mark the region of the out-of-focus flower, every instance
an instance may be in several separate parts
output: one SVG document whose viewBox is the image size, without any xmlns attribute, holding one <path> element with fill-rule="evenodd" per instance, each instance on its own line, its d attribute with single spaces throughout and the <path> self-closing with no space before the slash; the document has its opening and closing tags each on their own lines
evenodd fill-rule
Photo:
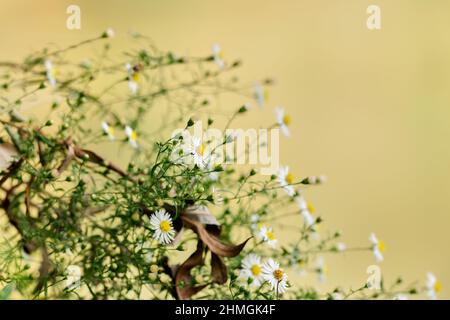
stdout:
<svg viewBox="0 0 450 320">
<path fill-rule="evenodd" d="M 128 139 L 129 144 L 134 148 L 138 148 L 137 140 L 138 136 L 136 131 L 132 128 L 130 126 L 126 126 L 125 129 L 125 133 Z"/>
<path fill-rule="evenodd" d="M 295 200 L 300 210 L 300 212 L 302 216 L 307 227 L 309 227 L 314 224 L 315 220 L 312 216 L 311 213 L 315 212 L 314 211 L 314 207 L 310 204 L 306 202 L 303 196 L 299 196 L 295 198 Z"/>
<path fill-rule="evenodd" d="M 50 60 L 46 60 L 44 64 L 45 65 L 46 73 L 47 78 L 49 82 L 52 87 L 55 87 L 57 83 L 56 78 L 56 71 L 51 61 Z"/>
<path fill-rule="evenodd" d="M 263 87 L 260 83 L 256 83 L 254 87 L 254 98 L 259 107 L 263 107 L 267 101 L 269 96 L 269 92 L 268 92 L 267 88 Z"/>
<path fill-rule="evenodd" d="M 291 123 L 291 117 L 287 114 L 286 114 L 284 109 L 282 108 L 278 108 L 274 111 L 276 112 L 276 117 L 277 123 L 281 130 L 283 134 L 287 137 L 291 136 L 290 135 L 289 128 L 288 128 Z"/>
<path fill-rule="evenodd" d="M 270 227 L 262 226 L 259 230 L 257 236 L 259 239 L 265 242 L 267 242 L 268 245 L 273 248 L 276 246 L 278 240 L 276 238 L 272 228 Z"/>
<path fill-rule="evenodd" d="M 427 293 L 430 299 L 434 300 L 437 299 L 437 294 L 441 293 L 442 288 L 442 284 L 441 283 L 432 272 L 428 272 L 426 277 L 427 277 L 426 285 L 427 289 Z"/>
<path fill-rule="evenodd" d="M 114 140 L 115 140 L 115 134 L 114 136 L 115 130 L 115 129 L 109 125 L 106 121 L 103 121 L 101 125 L 104 132 L 108 137 L 111 141 Z"/>
<path fill-rule="evenodd" d="M 140 75 L 139 74 L 140 68 L 138 65 L 132 66 L 130 63 L 126 64 L 126 69 L 128 73 L 128 78 L 127 76 L 128 81 L 128 85 L 129 89 L 132 94 L 136 94 L 139 88 Z"/>
<path fill-rule="evenodd" d="M 295 195 L 295 190 L 293 186 L 290 184 L 294 183 L 294 178 L 293 174 L 289 172 L 289 166 L 280 167 L 280 168 L 278 172 L 278 180 L 280 184 L 286 192 L 291 197 Z"/>
<path fill-rule="evenodd" d="M 384 258 L 383 255 L 383 253 L 385 249 L 385 245 L 383 241 L 377 239 L 376 235 L 373 233 L 371 233 L 369 237 L 370 242 L 371 240 L 373 253 L 375 257 L 377 263 L 382 262 Z"/>
<path fill-rule="evenodd" d="M 212 47 L 212 52 L 214 61 L 220 69 L 223 69 L 225 65 L 225 63 L 223 59 L 223 52 L 220 46 L 221 45 L 215 44 Z"/>
</svg>

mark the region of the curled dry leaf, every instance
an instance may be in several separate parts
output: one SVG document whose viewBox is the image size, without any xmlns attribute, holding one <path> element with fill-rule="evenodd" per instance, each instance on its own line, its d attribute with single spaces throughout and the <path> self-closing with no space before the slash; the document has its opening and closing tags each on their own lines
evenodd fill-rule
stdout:
<svg viewBox="0 0 450 320">
<path fill-rule="evenodd" d="M 205 288 L 208 285 L 200 285 L 194 286 L 190 272 L 193 268 L 204 264 L 204 256 L 206 256 L 208 250 L 211 251 L 211 274 L 212 282 L 220 284 L 224 284 L 227 280 L 227 269 L 221 257 L 234 257 L 240 253 L 250 238 L 240 244 L 236 245 L 225 244 L 218 238 L 220 234 L 220 226 L 217 220 L 205 206 L 190 206 L 181 213 L 181 219 L 185 227 L 191 229 L 198 235 L 197 249 L 176 271 L 175 276 L 176 298 L 181 299 L 188 299 L 193 295 Z"/>
</svg>

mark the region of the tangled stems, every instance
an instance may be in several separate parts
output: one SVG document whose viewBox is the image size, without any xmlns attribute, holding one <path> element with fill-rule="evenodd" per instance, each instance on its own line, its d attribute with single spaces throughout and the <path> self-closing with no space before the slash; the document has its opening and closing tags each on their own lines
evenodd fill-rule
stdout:
<svg viewBox="0 0 450 320">
<path fill-rule="evenodd" d="M 294 274 L 298 268 L 321 275 L 324 270 L 314 266 L 313 258 L 325 253 L 340 253 L 337 243 L 341 233 L 319 234 L 318 226 L 323 224 L 322 218 L 314 216 L 312 224 L 297 217 L 292 225 L 292 213 L 300 216 L 303 209 L 296 202 L 313 183 L 309 177 L 288 184 L 297 191 L 294 197 L 286 195 L 276 176 L 266 177 L 259 174 L 257 168 L 242 169 L 235 165 L 203 167 L 182 162 L 193 153 L 180 155 L 174 153 L 183 141 L 177 137 L 170 137 L 170 131 L 179 127 L 189 131 L 197 117 L 205 116 L 210 126 L 218 112 L 213 107 L 225 93 L 246 100 L 230 111 L 225 127 L 229 128 L 235 119 L 250 111 L 242 106 L 255 96 L 252 84 L 241 84 L 234 72 L 240 65 L 239 61 L 217 65 L 216 52 L 199 57 L 186 57 L 158 50 L 148 38 L 136 35 L 124 55 L 112 52 L 110 35 L 104 33 L 100 36 L 65 48 L 34 53 L 21 62 L 0 62 L 1 87 L 0 122 L 2 127 L 0 172 L 1 202 L 0 225 L 2 229 L 0 287 L 12 285 L 17 296 L 29 298 L 90 298 L 94 299 L 165 298 L 232 299 L 329 298 L 339 292 L 345 297 L 390 297 L 400 292 L 417 293 L 416 288 L 399 289 L 395 286 L 373 293 L 364 285 L 360 290 L 345 292 L 341 288 L 321 295 L 316 289 L 279 279 L 274 289 L 265 277 L 256 287 L 256 278 L 243 277 L 243 259 L 251 253 L 265 259 L 276 259 L 282 268 Z M 154 221 L 155 213 L 164 211 L 167 215 L 160 225 L 174 234 L 169 244 L 156 237 Z M 262 224 L 269 230 L 292 232 L 293 243 L 278 242 L 274 249 L 267 246 L 276 242 L 271 233 L 261 236 Z M 96 48 L 99 55 L 77 63 L 70 55 L 84 46 Z M 279 222 L 288 218 L 291 230 Z M 372 250 L 370 246 L 345 250 Z M 266 87 L 272 82 L 262 79 L 261 84 Z M 45 110 L 32 112 L 36 105 Z M 223 145 L 233 142 L 225 138 Z"/>
</svg>

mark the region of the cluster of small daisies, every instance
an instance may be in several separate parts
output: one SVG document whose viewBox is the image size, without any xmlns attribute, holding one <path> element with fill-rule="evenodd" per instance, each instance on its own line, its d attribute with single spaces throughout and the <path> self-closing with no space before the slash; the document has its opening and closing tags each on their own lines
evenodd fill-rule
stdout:
<svg viewBox="0 0 450 320">
<path fill-rule="evenodd" d="M 277 262 L 272 259 L 268 259 L 267 261 L 263 262 L 259 256 L 255 254 L 249 254 L 241 261 L 240 278 L 246 280 L 249 285 L 255 287 L 259 287 L 266 282 L 270 285 L 271 290 L 274 290 L 278 294 L 282 294 L 287 291 L 288 286 L 287 275 Z"/>
</svg>

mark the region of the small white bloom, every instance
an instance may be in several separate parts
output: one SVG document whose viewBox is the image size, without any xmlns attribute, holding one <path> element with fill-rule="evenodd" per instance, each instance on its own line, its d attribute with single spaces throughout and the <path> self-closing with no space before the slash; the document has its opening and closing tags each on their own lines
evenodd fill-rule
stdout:
<svg viewBox="0 0 450 320">
<path fill-rule="evenodd" d="M 373 253 L 375 257 L 377 263 L 381 262 L 384 260 L 383 253 L 385 249 L 385 245 L 383 241 L 379 241 L 374 233 L 371 233 L 369 237 L 370 242 L 371 240 Z"/>
<path fill-rule="evenodd" d="M 258 229 L 258 225 L 260 220 L 260 216 L 257 214 L 253 214 L 250 216 L 251 228 L 251 229 L 255 231 L 256 230 Z"/>
<path fill-rule="evenodd" d="M 254 87 L 254 98 L 256 101 L 258 105 L 258 106 L 263 107 L 265 103 L 268 99 L 268 92 L 267 88 L 263 87 L 260 83 L 256 83 Z"/>
<path fill-rule="evenodd" d="M 108 137 L 111 141 L 116 139 L 115 138 L 114 133 L 115 133 L 115 129 L 109 125 L 106 121 L 103 121 L 101 125 L 104 132 Z"/>
<path fill-rule="evenodd" d="M 241 264 L 242 268 L 240 271 L 240 277 L 246 280 L 251 277 L 253 280 L 251 284 L 253 286 L 260 286 L 264 279 L 263 276 L 261 259 L 258 255 L 254 254 L 249 254 L 243 259 Z"/>
<path fill-rule="evenodd" d="M 82 271 L 80 267 L 76 265 L 69 265 L 67 268 L 67 273 L 66 286 L 68 290 L 71 290 L 79 288 L 81 284 L 81 277 Z"/>
<path fill-rule="evenodd" d="M 342 293 L 338 292 L 333 292 L 331 295 L 331 299 L 334 300 L 342 300 L 344 299 L 344 295 Z"/>
<path fill-rule="evenodd" d="M 442 285 L 440 281 L 438 281 L 434 274 L 430 272 L 428 272 L 426 276 L 427 278 L 426 285 L 427 289 L 427 293 L 430 299 L 435 300 L 437 299 L 437 294 L 441 292 L 442 288 Z"/>
<path fill-rule="evenodd" d="M 259 230 L 257 234 L 257 238 L 265 242 L 267 242 L 268 245 L 273 248 L 277 245 L 277 240 L 274 233 L 273 234 L 273 229 L 270 227 L 262 226 Z"/>
<path fill-rule="evenodd" d="M 55 74 L 56 76 L 56 71 L 53 66 L 52 62 L 50 60 L 46 60 L 44 64 L 45 64 L 45 66 L 47 78 L 49 82 L 52 87 L 55 87 L 57 82 L 56 81 Z"/>
<path fill-rule="evenodd" d="M 291 117 L 285 113 L 284 109 L 282 108 L 278 108 L 275 110 L 276 114 L 277 123 L 281 130 L 283 134 L 287 137 L 291 136 L 290 135 L 288 126 L 290 125 L 291 121 Z"/>
<path fill-rule="evenodd" d="M 198 166 L 199 168 L 204 169 L 208 167 L 208 163 L 209 157 L 206 153 L 206 147 L 204 143 L 202 143 L 201 139 L 200 139 L 196 137 L 192 137 L 190 142 L 190 146 L 188 146 L 188 153 L 192 156 L 194 164 Z"/>
<path fill-rule="evenodd" d="M 175 235 L 175 231 L 172 224 L 172 219 L 170 215 L 163 209 L 161 209 L 152 214 L 150 218 L 150 228 L 154 231 L 153 238 L 164 244 L 170 244 L 173 240 Z"/>
<path fill-rule="evenodd" d="M 336 248 L 338 252 L 344 252 L 347 248 L 346 244 L 342 242 L 340 242 L 336 244 Z"/>
<path fill-rule="evenodd" d="M 311 213 L 314 212 L 314 207 L 310 204 L 307 203 L 303 197 L 304 196 L 299 196 L 295 198 L 295 200 L 300 210 L 300 212 L 302 216 L 307 227 L 309 227 L 313 225 L 315 221 L 316 220 L 312 217 Z"/>
<path fill-rule="evenodd" d="M 263 276 L 266 281 L 268 281 L 271 286 L 271 289 L 276 291 L 279 295 L 283 293 L 287 290 L 287 276 L 283 269 L 281 269 L 279 263 L 275 262 L 273 259 L 269 259 L 263 266 Z"/>
<path fill-rule="evenodd" d="M 137 69 L 130 64 L 128 62 L 125 67 L 128 73 L 128 85 L 129 89 L 132 94 L 136 94 L 139 88 L 139 84 L 138 83 L 140 79 L 140 77 Z"/>
<path fill-rule="evenodd" d="M 278 172 L 278 180 L 280 184 L 286 192 L 291 197 L 295 195 L 295 190 L 293 186 L 290 184 L 294 183 L 294 178 L 293 174 L 289 172 L 289 168 L 290 167 L 286 166 L 284 167 L 280 167 L 279 171 Z"/>
<path fill-rule="evenodd" d="M 218 44 L 214 44 L 212 47 L 212 52 L 214 61 L 220 69 L 223 69 L 225 65 L 225 63 L 223 59 L 223 52 Z"/>
<path fill-rule="evenodd" d="M 105 32 L 106 37 L 111 38 L 113 38 L 115 35 L 115 31 L 111 28 L 107 28 Z"/>
<path fill-rule="evenodd" d="M 128 138 L 128 141 L 130 145 L 134 148 L 138 148 L 137 139 L 137 132 L 129 126 L 126 126 L 125 129 L 125 133 Z"/>
</svg>

